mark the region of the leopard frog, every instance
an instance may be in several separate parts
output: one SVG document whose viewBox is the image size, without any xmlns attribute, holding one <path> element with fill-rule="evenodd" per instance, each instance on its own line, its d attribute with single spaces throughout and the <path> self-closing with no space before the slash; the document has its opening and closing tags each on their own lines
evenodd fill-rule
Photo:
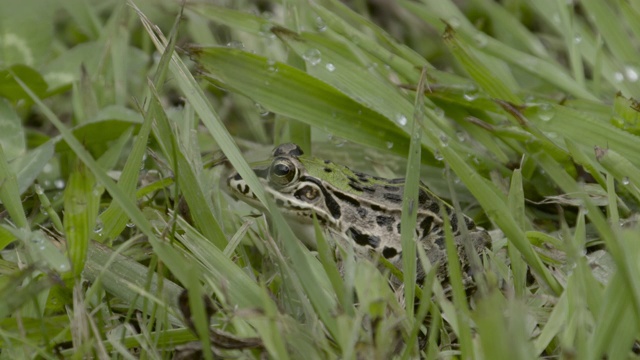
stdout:
<svg viewBox="0 0 640 360">
<path fill-rule="evenodd" d="M 294 143 L 285 143 L 274 149 L 270 163 L 253 169 L 268 194 L 273 197 L 277 205 L 286 217 L 300 223 L 311 225 L 314 213 L 322 226 L 340 235 L 338 239 L 349 241 L 358 254 L 369 254 L 372 249 L 395 265 L 401 267 L 402 250 L 400 237 L 403 187 L 405 178 L 387 179 L 361 173 L 326 160 L 303 156 L 303 151 Z M 424 184 L 420 183 L 419 192 L 416 237 L 424 249 L 431 263 L 439 263 L 438 278 L 446 278 L 446 255 L 442 214 L 446 214 L 454 234 L 463 269 L 469 270 L 463 243 L 467 240 L 478 253 L 490 246 L 490 236 L 484 229 L 477 227 L 469 217 L 463 214 L 464 224 L 460 224 L 453 208 L 431 192 Z M 230 195 L 260 209 L 264 208 L 238 172 L 232 172 L 225 178 Z M 461 232 L 461 225 L 468 229 L 466 239 Z M 418 279 L 423 276 L 419 270 Z"/>
</svg>

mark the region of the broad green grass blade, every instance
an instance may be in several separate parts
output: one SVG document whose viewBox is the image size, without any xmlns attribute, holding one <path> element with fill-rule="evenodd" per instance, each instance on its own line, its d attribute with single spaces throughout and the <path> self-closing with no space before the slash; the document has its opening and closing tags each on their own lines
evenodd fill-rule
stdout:
<svg viewBox="0 0 640 360">
<path fill-rule="evenodd" d="M 70 175 L 64 195 L 64 216 L 63 221 L 67 243 L 67 249 L 71 263 L 74 275 L 79 278 L 83 270 L 89 241 L 96 226 L 96 220 L 98 212 L 99 204 L 103 189 L 97 185 L 94 177 L 88 169 L 81 163 L 77 161 L 74 171 Z"/>
<path fill-rule="evenodd" d="M 527 219 L 525 215 L 525 205 L 524 192 L 522 188 L 522 171 L 518 169 L 513 172 L 511 179 L 508 197 L 508 204 L 515 221 L 521 229 L 527 228 Z M 526 265 L 517 249 L 511 244 L 507 244 L 507 248 L 511 264 L 511 268 L 513 272 L 513 283 L 516 295 L 524 297 L 526 290 L 526 279 L 527 273 Z"/>
<path fill-rule="evenodd" d="M 416 249 L 415 230 L 417 227 L 417 216 L 419 205 L 420 167 L 422 133 L 425 129 L 424 108 L 424 98 L 423 94 L 425 89 L 427 72 L 424 68 L 418 82 L 418 88 L 415 99 L 410 131 L 411 135 L 409 155 L 407 165 L 406 180 L 402 197 L 401 236 L 402 260 L 402 267 L 404 279 L 405 310 L 409 319 L 413 318 L 414 313 L 415 285 L 417 280 L 416 255 Z"/>
<path fill-rule="evenodd" d="M 28 222 L 23 208 L 21 202 L 17 179 L 15 173 L 10 168 L 4 152 L 2 144 L 0 144 L 0 200 L 9 214 L 14 224 L 19 228 L 28 228 Z"/>
<path fill-rule="evenodd" d="M 270 60 L 266 58 L 236 49 L 219 47 L 199 48 L 194 47 L 191 52 L 204 70 L 207 77 L 251 98 L 268 110 L 306 123 L 333 134 L 370 147 L 387 150 L 389 142 L 393 144 L 392 151 L 404 155 L 409 151 L 406 136 L 399 134 L 385 117 L 370 109 L 357 103 L 334 88 L 288 65 Z"/>
</svg>

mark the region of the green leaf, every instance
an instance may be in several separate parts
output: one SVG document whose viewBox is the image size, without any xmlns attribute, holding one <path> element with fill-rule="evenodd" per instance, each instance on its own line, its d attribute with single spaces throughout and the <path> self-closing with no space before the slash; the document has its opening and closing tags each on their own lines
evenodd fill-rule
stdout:
<svg viewBox="0 0 640 360">
<path fill-rule="evenodd" d="M 32 88 L 34 92 L 40 96 L 44 96 L 48 86 L 47 84 L 39 72 L 25 65 L 19 65 L 12 65 L 9 69 L 4 70 L 0 70 L 0 97 L 4 97 L 14 102 L 23 99 L 28 99 L 28 96 L 16 81 L 14 76 L 18 77 Z"/>
<path fill-rule="evenodd" d="M 224 85 L 251 98 L 268 110 L 303 122 L 333 134 L 367 146 L 388 150 L 388 144 L 392 144 L 392 151 L 405 156 L 408 150 L 407 136 L 398 132 L 395 127 L 382 115 L 354 101 L 336 89 L 291 66 L 236 49 L 219 47 L 191 47 L 192 55 L 201 66 L 207 78 Z"/>
</svg>

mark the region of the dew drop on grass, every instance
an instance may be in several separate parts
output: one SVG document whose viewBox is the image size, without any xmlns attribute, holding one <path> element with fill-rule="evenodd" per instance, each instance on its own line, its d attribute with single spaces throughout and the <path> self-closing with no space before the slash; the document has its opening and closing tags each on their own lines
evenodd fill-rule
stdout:
<svg viewBox="0 0 640 360">
<path fill-rule="evenodd" d="M 63 189 L 65 186 L 65 181 L 61 179 L 58 179 L 54 180 L 54 185 L 56 189 Z"/>
<path fill-rule="evenodd" d="M 327 28 L 327 26 L 323 19 L 320 17 L 316 17 L 315 22 L 316 30 L 320 32 L 324 32 Z"/>
<path fill-rule="evenodd" d="M 407 125 L 407 123 L 408 121 L 406 116 L 402 114 L 397 114 L 395 119 L 397 124 L 401 125 L 399 126 L 403 126 Z"/>
<path fill-rule="evenodd" d="M 308 62 L 311 66 L 315 66 L 319 64 L 321 61 L 321 52 L 317 49 L 309 49 L 304 52 L 302 56 L 304 60 Z"/>
<path fill-rule="evenodd" d="M 482 48 L 483 47 L 485 47 L 488 43 L 488 39 L 487 35 L 481 32 L 477 32 L 474 36 L 474 40 L 475 40 L 477 45 Z"/>
<path fill-rule="evenodd" d="M 626 176 L 622 178 L 622 184 L 625 185 L 625 186 L 630 184 L 630 181 L 628 177 Z"/>
<path fill-rule="evenodd" d="M 333 72 L 335 69 L 335 65 L 334 65 L 331 63 L 327 63 L 325 67 L 326 67 L 326 68 L 329 72 Z"/>
<path fill-rule="evenodd" d="M 263 107 L 260 103 L 255 103 L 255 106 L 259 114 L 259 115 L 263 117 L 268 115 L 269 113 L 269 111 Z"/>
<path fill-rule="evenodd" d="M 386 142 L 386 146 L 388 149 L 392 149 L 394 145 L 394 143 L 392 142 Z"/>
<path fill-rule="evenodd" d="M 554 117 L 555 113 L 555 111 L 552 105 L 550 104 L 544 103 L 546 104 L 541 104 L 538 109 L 538 117 L 543 121 L 549 121 Z"/>
<path fill-rule="evenodd" d="M 227 47 L 238 49 L 244 49 L 244 45 L 242 42 L 235 40 L 234 40 L 227 43 Z"/>
<path fill-rule="evenodd" d="M 436 149 L 434 152 L 434 158 L 438 161 L 442 161 L 444 158 L 444 156 L 439 152 L 440 151 Z"/>
<path fill-rule="evenodd" d="M 439 140 L 441 144 L 443 147 L 447 147 L 449 144 L 449 138 L 444 134 L 440 134 L 439 136 Z"/>
<path fill-rule="evenodd" d="M 625 72 L 625 78 L 630 82 L 634 82 L 638 81 L 639 76 L 638 71 L 635 67 L 631 66 L 626 66 L 624 70 Z"/>
</svg>

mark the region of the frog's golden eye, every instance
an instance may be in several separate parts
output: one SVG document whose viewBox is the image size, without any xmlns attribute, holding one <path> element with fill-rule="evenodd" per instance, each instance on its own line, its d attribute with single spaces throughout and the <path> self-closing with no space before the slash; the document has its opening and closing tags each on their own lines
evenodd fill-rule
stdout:
<svg viewBox="0 0 640 360">
<path fill-rule="evenodd" d="M 294 163 L 290 159 L 284 158 L 276 158 L 273 162 L 269 170 L 269 179 L 271 183 L 277 186 L 284 186 L 289 184 L 295 180 L 297 171 Z"/>
</svg>

